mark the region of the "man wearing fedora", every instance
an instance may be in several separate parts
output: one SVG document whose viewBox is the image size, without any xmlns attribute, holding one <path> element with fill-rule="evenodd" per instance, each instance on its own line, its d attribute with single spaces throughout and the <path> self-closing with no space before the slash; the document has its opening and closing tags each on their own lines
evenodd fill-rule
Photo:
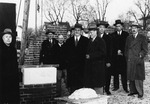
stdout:
<svg viewBox="0 0 150 104">
<path fill-rule="evenodd" d="M 128 36 L 126 43 L 125 50 L 125 54 L 127 62 L 127 79 L 129 80 L 129 84 L 130 94 L 129 92 L 128 96 L 132 96 L 136 94 L 138 94 L 138 98 L 142 99 L 143 97 L 144 92 L 143 89 L 143 82 L 145 79 L 145 71 L 144 62 L 144 58 L 146 55 L 148 51 L 148 45 L 147 41 L 146 36 L 143 36 L 145 35 L 139 33 L 138 30 L 139 32 L 139 27 L 140 27 L 137 23 L 133 23 L 131 26 L 131 34 L 132 35 Z"/>
<path fill-rule="evenodd" d="M 105 85 L 105 66 L 106 50 L 106 45 L 104 40 L 98 36 L 98 30 L 96 24 L 94 25 L 96 26 L 90 27 L 89 26 L 90 36 L 90 41 L 88 45 L 86 56 L 86 61 L 84 77 L 84 81 L 85 87 L 93 88 L 96 92 L 98 94 L 103 94 L 103 88 Z"/>
<path fill-rule="evenodd" d="M 71 93 L 77 89 L 82 88 L 83 86 L 83 76 L 85 63 L 85 59 L 87 47 L 89 40 L 89 39 L 83 36 L 82 35 L 83 30 L 82 25 L 77 23 L 76 25 L 75 23 L 74 30 L 74 36 L 69 38 L 68 40 L 67 38 L 65 45 L 66 53 L 65 57 L 66 55 L 67 69 L 67 87 L 70 88 L 70 93 Z"/>
<path fill-rule="evenodd" d="M 55 44 L 57 44 L 57 41 L 54 37 L 55 32 L 51 30 L 47 30 L 46 33 L 47 39 L 42 42 L 40 54 L 40 58 L 39 63 L 42 64 L 56 64 L 56 58 L 55 55 L 56 57 L 55 52 L 56 54 L 55 49 Z"/>
<path fill-rule="evenodd" d="M 113 72 L 114 79 L 113 81 L 114 87 L 113 91 L 115 91 L 119 89 L 119 73 L 121 76 L 121 80 L 123 88 L 126 93 L 128 93 L 127 79 L 127 75 L 126 62 L 124 53 L 125 47 L 126 39 L 129 35 L 129 33 L 125 31 L 123 31 L 123 22 L 122 24 L 121 20 L 116 20 L 114 26 L 116 27 L 116 31 L 111 34 L 113 41 L 113 49 L 112 56 L 113 66 L 112 64 L 113 68 L 112 70 Z"/>
<path fill-rule="evenodd" d="M 105 91 L 107 95 L 111 95 L 111 92 L 109 91 L 110 87 L 110 83 L 112 71 L 111 73 L 112 70 L 111 69 L 112 61 L 111 63 L 112 58 L 111 60 L 112 56 L 112 40 L 111 36 L 107 33 L 105 32 L 107 27 L 110 25 L 105 21 L 100 21 L 97 25 L 97 27 L 99 31 L 99 37 L 103 39 L 105 41 L 106 47 L 106 51 L 105 66 L 105 75 L 106 73 L 105 78 L 106 76 L 105 82 L 106 80 L 105 87 Z"/>
</svg>

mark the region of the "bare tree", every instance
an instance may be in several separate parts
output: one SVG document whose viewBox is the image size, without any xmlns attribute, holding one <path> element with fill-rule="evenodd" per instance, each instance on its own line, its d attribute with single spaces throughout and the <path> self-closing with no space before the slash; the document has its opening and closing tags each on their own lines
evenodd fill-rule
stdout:
<svg viewBox="0 0 150 104">
<path fill-rule="evenodd" d="M 124 29 L 127 30 L 128 30 L 132 22 L 133 22 L 131 18 L 132 17 L 130 13 L 129 15 L 128 11 L 127 13 L 123 13 L 118 16 L 118 20 L 119 18 L 124 24 Z"/>
<path fill-rule="evenodd" d="M 87 9 L 87 6 L 88 0 L 74 0 L 70 0 L 70 2 L 72 10 L 72 14 L 76 22 L 77 23 L 82 20 L 82 17 L 85 13 Z M 84 1 L 84 3 L 82 2 Z"/>
<path fill-rule="evenodd" d="M 64 18 L 65 15 L 64 15 L 67 9 L 67 4 L 68 0 L 45 0 L 45 4 L 47 8 L 46 13 L 47 11 L 47 16 L 45 12 L 45 17 L 51 22 L 62 22 Z"/>
<path fill-rule="evenodd" d="M 112 0 L 96 0 L 96 6 L 97 10 L 96 8 L 97 15 L 97 19 L 100 20 L 104 21 L 105 20 L 105 16 L 107 11 L 107 8 L 111 1 Z"/>
<path fill-rule="evenodd" d="M 135 21 L 138 23 L 139 23 L 138 16 L 137 17 L 137 12 L 131 9 L 126 13 L 129 17 L 130 16 L 134 17 Z"/>
<path fill-rule="evenodd" d="M 143 29 L 147 28 L 146 27 L 146 25 L 147 17 L 150 16 L 150 0 L 137 0 L 135 3 L 135 4 L 140 11 L 141 17 L 141 18 L 143 21 Z"/>
<path fill-rule="evenodd" d="M 90 22 L 97 20 L 95 19 L 97 19 L 96 15 L 97 17 L 96 12 L 93 6 L 89 5 L 90 6 L 86 6 L 85 10 L 81 17 L 82 22 L 83 21 L 86 21 L 88 25 Z"/>
</svg>

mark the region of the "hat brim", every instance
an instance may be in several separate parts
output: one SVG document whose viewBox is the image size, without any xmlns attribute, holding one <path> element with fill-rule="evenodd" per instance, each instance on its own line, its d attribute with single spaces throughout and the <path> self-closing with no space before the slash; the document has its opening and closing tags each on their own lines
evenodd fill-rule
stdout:
<svg viewBox="0 0 150 104">
<path fill-rule="evenodd" d="M 118 24 L 124 25 L 124 23 L 120 22 L 122 23 L 115 23 L 114 26 L 116 26 Z"/>
<path fill-rule="evenodd" d="M 132 25 L 129 27 L 134 27 L 141 28 L 141 26 L 137 25 Z"/>
<path fill-rule="evenodd" d="M 81 27 L 75 27 L 71 30 L 75 30 L 75 28 L 80 28 L 82 30 L 84 29 Z"/>
<path fill-rule="evenodd" d="M 74 28 L 80 28 L 82 31 L 83 29 L 81 24 L 74 24 L 76 25 L 72 28 L 76 29 Z"/>
<path fill-rule="evenodd" d="M 50 33 L 55 34 L 55 32 L 51 31 L 48 30 L 48 32 L 47 30 L 45 34 L 48 35 Z"/>
<path fill-rule="evenodd" d="M 9 35 L 13 36 L 13 33 L 11 32 L 2 32 L 2 36 L 4 36 L 6 34 L 11 34 Z"/>
<path fill-rule="evenodd" d="M 110 24 L 97 24 L 97 28 L 98 27 L 101 25 L 105 26 L 106 29 L 109 25 Z"/>
<path fill-rule="evenodd" d="M 90 28 L 87 30 L 92 31 L 93 30 L 97 31 L 99 29 L 95 28 Z"/>
</svg>

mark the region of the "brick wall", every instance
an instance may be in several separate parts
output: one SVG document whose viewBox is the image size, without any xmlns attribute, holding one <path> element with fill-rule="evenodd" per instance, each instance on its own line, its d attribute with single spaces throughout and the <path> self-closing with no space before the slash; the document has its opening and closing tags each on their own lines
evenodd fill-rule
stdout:
<svg viewBox="0 0 150 104">
<path fill-rule="evenodd" d="M 56 90 L 56 84 L 49 84 L 33 85 L 25 85 L 21 84 L 20 86 L 20 90 L 21 104 L 56 104 L 55 100 L 54 102 L 54 97 L 58 96 L 57 95 Z M 46 38 L 45 32 L 44 31 L 40 33 L 41 34 L 36 37 L 32 37 L 30 40 L 32 41 L 30 41 L 27 54 L 25 56 L 24 65 L 38 65 L 39 63 L 39 56 L 40 52 L 41 44 Z M 67 27 L 63 25 L 59 26 L 60 25 L 49 25 L 48 24 L 47 29 L 51 29 L 56 31 L 56 37 L 54 38 L 57 38 L 57 35 L 62 34 L 66 39 Z"/>
<path fill-rule="evenodd" d="M 20 97 L 21 101 L 20 99 L 20 104 L 57 104 L 55 100 L 53 99 L 57 96 L 56 93 L 56 84 L 45 84 L 43 85 L 21 85 L 20 90 Z"/>
<path fill-rule="evenodd" d="M 42 41 L 46 39 L 45 32 L 43 32 L 45 31 L 41 32 L 39 36 L 35 37 L 32 37 L 31 41 L 29 45 L 28 50 L 29 51 L 28 54 L 25 55 L 25 60 L 24 64 L 27 65 L 38 65 L 39 63 L 39 55 L 41 47 L 41 43 L 44 42 Z M 65 39 L 67 38 L 66 33 L 67 35 L 67 27 L 64 25 L 49 25 L 45 28 L 48 29 L 56 30 L 55 31 L 56 35 L 55 37 L 57 40 L 57 36 L 61 34 L 62 36 L 63 34 Z"/>
</svg>

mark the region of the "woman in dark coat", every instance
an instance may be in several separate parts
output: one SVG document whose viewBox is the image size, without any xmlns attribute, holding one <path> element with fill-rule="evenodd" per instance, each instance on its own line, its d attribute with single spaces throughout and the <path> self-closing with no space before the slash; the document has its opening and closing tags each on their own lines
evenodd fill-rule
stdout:
<svg viewBox="0 0 150 104">
<path fill-rule="evenodd" d="M 1 54 L 0 55 L 1 61 L 1 65 L 0 74 L 1 72 L 0 78 L 1 82 L 0 83 L 0 103 L 3 104 L 7 103 L 10 104 L 19 104 L 19 74 L 17 59 L 17 54 L 15 46 L 11 43 L 13 43 L 13 38 L 12 38 L 13 36 L 10 29 L 9 28 L 9 32 L 8 29 L 4 29 L 6 30 L 1 34 L 0 43 Z"/>
<path fill-rule="evenodd" d="M 99 94 L 103 94 L 103 87 L 105 84 L 105 60 L 104 62 L 106 55 L 106 48 L 105 41 L 101 38 L 98 36 L 97 35 L 97 28 L 91 28 L 89 29 L 91 33 L 90 35 L 91 37 L 91 41 L 89 43 L 87 50 L 86 58 L 85 71 L 84 81 L 85 87 L 94 88 L 97 93 Z"/>
</svg>

